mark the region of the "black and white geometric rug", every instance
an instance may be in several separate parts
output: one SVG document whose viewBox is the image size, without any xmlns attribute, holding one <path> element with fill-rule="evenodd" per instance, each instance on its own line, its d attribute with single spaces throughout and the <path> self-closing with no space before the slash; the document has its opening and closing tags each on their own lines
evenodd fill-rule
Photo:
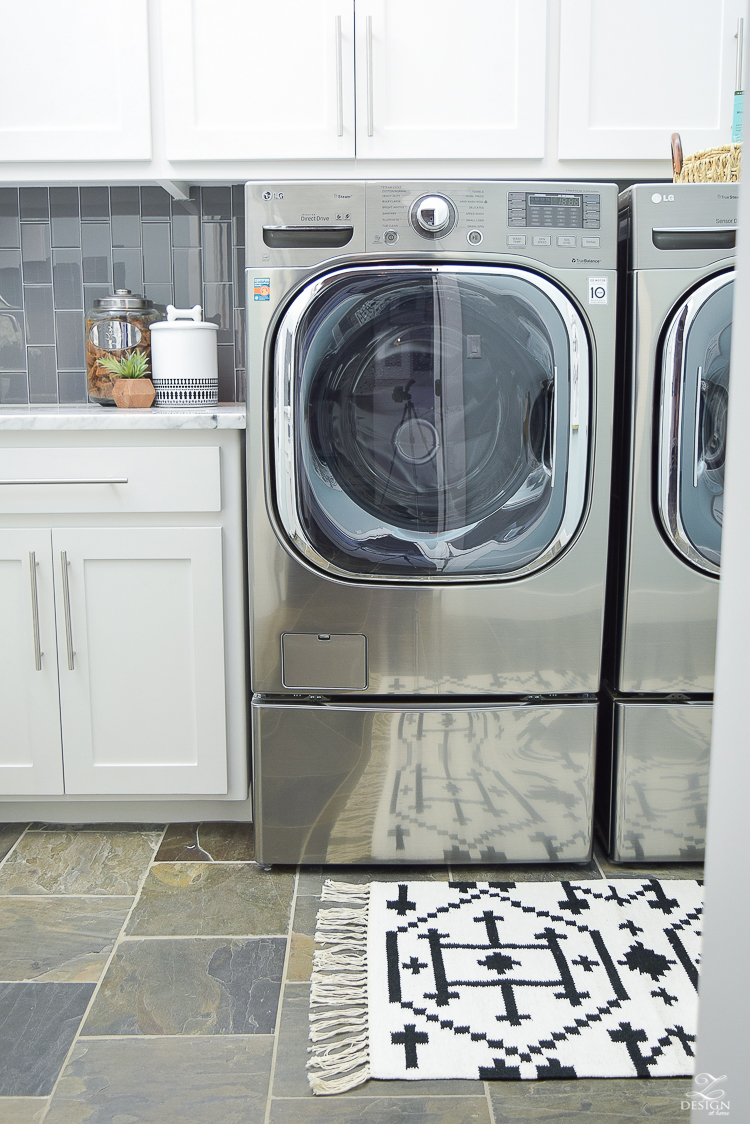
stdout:
<svg viewBox="0 0 750 1124">
<path fill-rule="evenodd" d="M 549 1078 L 689 1076 L 692 1072 L 696 1029 L 702 883 L 692 880 L 621 879 L 612 881 L 552 882 L 436 882 L 374 883 L 361 887 L 327 881 L 322 900 L 334 907 L 319 911 L 310 1010 L 312 1058 L 308 1065 L 312 1090 L 320 1094 L 342 1092 L 370 1078 L 390 1079 L 463 1078 L 516 1080 Z"/>
</svg>

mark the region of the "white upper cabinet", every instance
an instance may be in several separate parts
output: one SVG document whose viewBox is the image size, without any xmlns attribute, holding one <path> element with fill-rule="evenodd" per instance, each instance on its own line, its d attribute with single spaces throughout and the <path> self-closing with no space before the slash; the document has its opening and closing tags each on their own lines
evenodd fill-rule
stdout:
<svg viewBox="0 0 750 1124">
<path fill-rule="evenodd" d="M 547 0 L 464 0 L 460 6 L 446 0 L 356 0 L 357 158 L 543 158 L 545 134 L 545 85 L 547 46 Z"/>
<path fill-rule="evenodd" d="M 0 24 L 3 46 L 0 74 L 0 152 L 2 161 L 72 161 L 149 160 L 151 156 L 151 134 L 147 0 L 128 0 L 126 5 L 95 0 L 67 0 L 63 3 L 52 3 L 48 0 L 0 0 Z"/>
<path fill-rule="evenodd" d="M 171 161 L 300 159 L 354 157 L 354 101 L 353 0 L 190 0 L 161 0 L 166 157 Z"/>
<path fill-rule="evenodd" d="M 737 20 L 747 14 L 745 0 L 628 0 L 628 4 L 606 0 L 561 0 L 559 155 L 560 160 L 641 160 L 669 158 L 671 133 L 680 132 L 685 154 L 730 142 L 737 47 Z"/>
</svg>

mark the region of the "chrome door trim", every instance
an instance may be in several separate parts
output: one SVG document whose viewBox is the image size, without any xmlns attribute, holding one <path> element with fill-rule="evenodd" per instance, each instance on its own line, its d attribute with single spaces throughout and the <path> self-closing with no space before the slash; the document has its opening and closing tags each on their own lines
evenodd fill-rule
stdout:
<svg viewBox="0 0 750 1124">
<path fill-rule="evenodd" d="M 670 543 L 682 557 L 701 572 L 714 576 L 719 576 L 720 567 L 703 556 L 691 542 L 683 524 L 679 501 L 679 482 L 684 453 L 682 435 L 683 423 L 686 352 L 685 343 L 690 329 L 700 310 L 710 297 L 735 279 L 735 270 L 731 269 L 707 280 L 677 306 L 670 321 L 663 348 L 661 376 L 657 464 L 657 506 L 662 527 Z M 697 475 L 697 458 L 694 447 L 689 450 L 694 459 L 693 472 Z M 695 441 L 697 448 L 697 423 Z"/>
<path fill-rule="evenodd" d="M 294 379 L 300 323 L 309 306 L 333 284 L 348 276 L 363 276 L 384 270 L 383 265 L 356 265 L 331 271 L 310 281 L 298 291 L 279 321 L 272 360 L 273 382 L 272 390 L 275 497 L 280 526 L 298 552 L 318 569 L 333 577 L 366 583 L 425 584 L 511 581 L 542 569 L 558 557 L 574 537 L 584 517 L 590 468 L 593 463 L 593 447 L 589 457 L 589 436 L 594 404 L 594 389 L 591 384 L 590 347 L 583 320 L 572 301 L 551 281 L 525 267 L 405 263 L 386 266 L 388 274 L 411 273 L 493 276 L 502 275 L 525 280 L 546 296 L 559 311 L 568 339 L 571 405 L 568 438 L 567 484 L 562 520 L 555 538 L 535 560 L 508 573 L 419 575 L 359 574 L 340 568 L 321 555 L 308 540 L 300 519 L 297 504 L 296 408 Z M 556 412 L 558 392 L 555 384 L 554 403 Z"/>
</svg>

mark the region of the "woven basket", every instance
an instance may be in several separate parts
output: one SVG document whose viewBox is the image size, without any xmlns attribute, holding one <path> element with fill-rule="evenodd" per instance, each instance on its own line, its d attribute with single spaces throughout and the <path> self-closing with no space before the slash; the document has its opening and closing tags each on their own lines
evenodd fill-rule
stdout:
<svg viewBox="0 0 750 1124">
<path fill-rule="evenodd" d="M 681 141 L 678 133 L 672 135 L 672 145 L 673 183 L 698 182 L 738 182 L 740 178 L 742 144 L 738 143 L 703 150 L 683 158 Z"/>
</svg>

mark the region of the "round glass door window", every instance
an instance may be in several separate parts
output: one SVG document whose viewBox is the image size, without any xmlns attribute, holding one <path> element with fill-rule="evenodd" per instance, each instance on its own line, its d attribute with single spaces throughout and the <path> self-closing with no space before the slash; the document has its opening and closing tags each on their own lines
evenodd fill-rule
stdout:
<svg viewBox="0 0 750 1124">
<path fill-rule="evenodd" d="M 541 277 L 506 268 L 417 267 L 352 267 L 312 283 L 294 299 L 281 322 L 276 344 L 276 462 L 277 502 L 282 524 L 296 545 L 327 570 L 349 576 L 393 579 L 513 576 L 546 563 L 562 548 L 580 522 L 585 494 L 589 398 L 588 346 L 578 314 L 562 292 Z"/>
<path fill-rule="evenodd" d="M 664 528 L 673 546 L 694 565 L 708 573 L 719 574 L 723 512 L 730 352 L 731 348 L 734 273 L 729 273 L 710 279 L 681 304 L 673 316 L 665 341 L 662 386 L 660 470 L 660 512 Z"/>
</svg>

